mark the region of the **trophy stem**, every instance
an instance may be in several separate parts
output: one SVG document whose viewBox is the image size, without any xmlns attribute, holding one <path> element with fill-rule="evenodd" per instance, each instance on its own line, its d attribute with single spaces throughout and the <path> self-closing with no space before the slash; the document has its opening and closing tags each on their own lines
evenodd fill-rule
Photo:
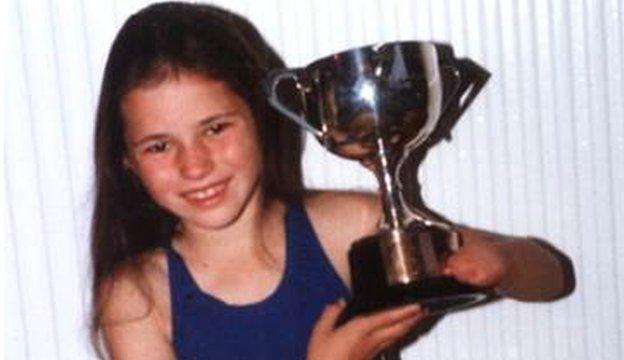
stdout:
<svg viewBox="0 0 624 360">
<path fill-rule="evenodd" d="M 399 193 L 396 181 L 392 175 L 394 173 L 390 168 L 390 164 L 384 138 L 382 135 L 377 138 L 377 159 L 380 165 L 377 169 L 377 175 L 380 187 L 383 210 L 385 221 L 391 229 L 400 229 L 402 228 L 404 216 L 403 211 L 399 197 Z"/>
<path fill-rule="evenodd" d="M 378 243 L 381 258 L 385 272 L 387 284 L 400 286 L 414 282 L 422 278 L 430 270 L 419 241 L 415 241 L 405 230 L 406 221 L 405 212 L 402 202 L 398 179 L 394 176 L 397 165 L 396 157 L 396 148 L 393 155 L 388 153 L 386 140 L 390 138 L 378 130 L 377 135 L 377 153 L 379 165 L 376 169 L 380 184 L 385 224 L 390 228 L 380 237 Z M 435 255 L 429 254 L 429 259 Z"/>
</svg>

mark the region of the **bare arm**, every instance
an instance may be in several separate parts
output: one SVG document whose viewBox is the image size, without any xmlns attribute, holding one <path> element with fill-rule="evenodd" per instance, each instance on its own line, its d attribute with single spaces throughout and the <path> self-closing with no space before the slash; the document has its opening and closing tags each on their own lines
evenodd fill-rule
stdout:
<svg viewBox="0 0 624 360">
<path fill-rule="evenodd" d="M 123 360 L 127 359 L 138 360 L 144 359 L 165 360 L 175 359 L 174 351 L 163 327 L 163 321 L 150 297 L 150 293 L 145 286 L 131 272 L 125 272 L 120 275 L 112 277 L 102 288 L 100 296 L 102 300 L 102 330 L 107 352 L 110 358 L 116 360 Z"/>
<path fill-rule="evenodd" d="M 464 240 L 464 247 L 449 257 L 446 266 L 446 273 L 461 281 L 475 285 L 494 288 L 499 295 L 525 301 L 550 301 L 566 296 L 572 292 L 575 285 L 573 265 L 570 259 L 545 241 L 534 238 L 514 237 L 460 225 L 459 229 Z M 381 214 L 380 200 L 376 194 L 371 194 L 352 192 L 319 192 L 307 199 L 307 207 L 313 223 L 325 250 L 339 274 L 348 285 L 350 279 L 347 256 L 351 243 L 361 237 L 376 232 Z M 431 216 L 439 220 L 448 221 L 432 211 Z"/>
<path fill-rule="evenodd" d="M 164 336 L 156 331 L 154 325 L 147 319 L 143 320 L 136 320 L 125 324 L 105 326 L 104 333 L 106 347 L 111 359 L 117 360 L 132 359 L 138 359 L 170 360 L 175 358 L 171 345 L 166 341 Z"/>
</svg>

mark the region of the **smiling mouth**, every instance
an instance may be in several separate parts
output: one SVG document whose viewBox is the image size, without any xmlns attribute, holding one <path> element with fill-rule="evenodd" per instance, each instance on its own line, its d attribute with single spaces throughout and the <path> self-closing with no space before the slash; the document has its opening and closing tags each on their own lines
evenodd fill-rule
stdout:
<svg viewBox="0 0 624 360">
<path fill-rule="evenodd" d="M 221 181 L 216 184 L 195 190 L 189 191 L 182 194 L 182 197 L 190 201 L 195 203 L 199 202 L 203 203 L 218 198 L 224 191 L 230 179 Z"/>
</svg>

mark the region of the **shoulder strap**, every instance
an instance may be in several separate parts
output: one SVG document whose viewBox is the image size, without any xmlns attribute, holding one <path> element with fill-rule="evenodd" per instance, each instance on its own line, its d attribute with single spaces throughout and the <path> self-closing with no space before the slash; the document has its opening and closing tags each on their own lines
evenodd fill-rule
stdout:
<svg viewBox="0 0 624 360">
<path fill-rule="evenodd" d="M 166 246 L 165 250 L 167 258 L 171 305 L 172 329 L 177 329 L 181 328 L 183 309 L 185 302 L 198 294 L 199 289 L 193 280 L 182 258 L 171 246 Z M 173 334 L 174 343 L 178 338 Z"/>
<path fill-rule="evenodd" d="M 288 266 L 294 274 L 304 281 L 317 284 L 322 287 L 329 286 L 338 291 L 346 296 L 349 292 L 346 286 L 334 268 L 326 253 L 322 246 L 306 212 L 302 204 L 299 203 L 290 205 L 286 219 L 286 225 L 288 249 L 290 256 L 288 256 Z"/>
</svg>

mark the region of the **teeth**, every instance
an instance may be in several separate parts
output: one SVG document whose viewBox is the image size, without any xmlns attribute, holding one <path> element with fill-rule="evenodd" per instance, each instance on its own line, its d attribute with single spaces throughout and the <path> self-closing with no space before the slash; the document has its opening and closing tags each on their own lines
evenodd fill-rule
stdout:
<svg viewBox="0 0 624 360">
<path fill-rule="evenodd" d="M 202 190 L 196 191 L 186 194 L 186 197 L 197 200 L 203 200 L 210 197 L 215 195 L 216 194 L 224 188 L 224 184 L 215 186 Z"/>
</svg>

